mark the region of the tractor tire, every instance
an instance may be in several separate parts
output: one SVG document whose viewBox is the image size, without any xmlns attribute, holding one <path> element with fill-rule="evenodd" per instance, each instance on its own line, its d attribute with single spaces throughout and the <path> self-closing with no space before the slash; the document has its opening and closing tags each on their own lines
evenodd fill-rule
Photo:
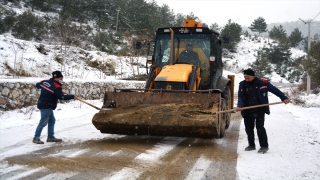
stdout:
<svg viewBox="0 0 320 180">
<path fill-rule="evenodd" d="M 231 93 L 230 86 L 227 86 L 223 93 L 223 100 L 224 98 L 226 105 L 226 109 L 224 110 L 228 110 L 234 108 L 232 107 L 231 106 Z M 228 129 L 229 125 L 230 125 L 231 113 L 232 112 L 227 112 L 229 113 L 224 113 L 226 121 L 226 127 L 224 128 Z"/>
<path fill-rule="evenodd" d="M 226 122 L 226 114 L 224 113 L 219 115 L 221 116 L 219 123 L 220 129 L 220 131 L 219 138 L 223 138 L 225 134 L 227 120 Z M 227 109 L 225 108 L 227 108 L 225 99 L 221 99 L 221 110 L 219 111 L 223 111 Z"/>
</svg>

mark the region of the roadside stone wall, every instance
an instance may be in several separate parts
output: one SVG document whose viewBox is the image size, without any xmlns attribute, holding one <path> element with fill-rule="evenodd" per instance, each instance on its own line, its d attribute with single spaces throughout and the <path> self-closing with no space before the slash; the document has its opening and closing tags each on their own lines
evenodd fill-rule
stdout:
<svg viewBox="0 0 320 180">
<path fill-rule="evenodd" d="M 36 105 L 38 98 L 40 94 L 40 90 L 36 88 L 35 84 L 42 80 L 36 81 L 30 81 L 17 80 L 5 82 L 3 79 L 0 83 L 0 110 L 11 110 L 29 106 Z M 63 83 L 63 91 L 69 94 L 73 94 L 83 99 L 88 99 L 92 100 L 97 99 L 103 99 L 105 91 L 112 91 L 116 88 L 133 88 L 137 89 L 144 88 L 145 82 L 143 81 L 114 81 L 96 82 L 74 81 L 68 81 Z"/>
</svg>

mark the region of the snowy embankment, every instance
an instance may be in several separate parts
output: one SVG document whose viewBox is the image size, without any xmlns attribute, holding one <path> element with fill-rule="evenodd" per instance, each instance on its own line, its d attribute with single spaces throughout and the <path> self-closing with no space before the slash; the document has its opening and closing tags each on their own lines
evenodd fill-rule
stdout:
<svg viewBox="0 0 320 180">
<path fill-rule="evenodd" d="M 237 44 L 236 51 L 235 53 L 228 52 L 228 55 L 222 59 L 225 64 L 225 68 L 229 71 L 236 73 L 242 73 L 242 70 L 246 69 L 250 67 L 249 64 L 250 64 L 254 63 L 257 59 L 258 51 L 262 50 L 264 48 L 270 48 L 272 44 L 273 45 L 277 45 L 276 41 L 273 40 L 265 37 L 254 37 L 251 39 L 242 35 L 241 37 L 241 41 Z M 292 48 L 290 49 L 291 55 L 290 61 L 294 61 L 297 59 L 306 55 L 306 53 L 301 50 L 297 48 Z M 276 72 L 272 72 L 271 74 L 267 76 L 273 82 L 278 82 L 289 83 L 289 81 L 282 77 L 278 74 Z M 270 64 L 272 68 L 276 68 L 275 64 Z M 288 77 L 288 74 L 285 75 Z"/>
<path fill-rule="evenodd" d="M 146 72 L 145 64 L 146 58 L 144 57 L 137 57 L 119 56 L 111 55 L 107 53 L 98 51 L 88 51 L 72 46 L 63 48 L 62 51 L 59 44 L 47 44 L 15 39 L 11 34 L 7 34 L 3 35 L 0 35 L 0 78 L 7 79 L 18 78 L 16 77 L 7 76 L 14 70 L 19 71 L 22 77 L 24 76 L 42 78 L 46 78 L 51 75 L 51 72 L 58 70 L 62 71 L 65 79 L 75 79 L 88 81 L 93 80 L 105 80 L 126 78 L 147 73 Z M 100 69 L 92 68 L 90 64 L 100 64 Z M 44 54 L 39 52 L 38 48 L 42 45 L 44 46 Z M 114 73 L 111 75 L 107 76 L 106 73 Z"/>
</svg>

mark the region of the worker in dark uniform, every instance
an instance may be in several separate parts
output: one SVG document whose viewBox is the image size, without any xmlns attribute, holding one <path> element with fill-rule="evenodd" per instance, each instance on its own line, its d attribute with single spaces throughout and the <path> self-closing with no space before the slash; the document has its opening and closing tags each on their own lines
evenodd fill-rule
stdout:
<svg viewBox="0 0 320 180">
<path fill-rule="evenodd" d="M 62 91 L 62 85 L 61 83 L 63 79 L 63 74 L 59 71 L 54 71 L 52 74 L 52 78 L 48 79 L 49 80 L 44 80 L 36 84 L 37 89 L 41 89 L 40 96 L 37 103 L 37 107 L 40 111 L 41 117 L 40 121 L 36 129 L 34 138 L 33 139 L 33 143 L 40 144 L 44 144 L 44 142 L 40 140 L 41 133 L 43 128 L 48 125 L 48 133 L 47 142 L 61 142 L 62 140 L 55 137 L 54 134 L 55 119 L 53 111 L 54 110 L 56 109 L 58 100 L 65 100 L 76 99 L 78 98 L 73 95 L 65 95 Z"/>
<path fill-rule="evenodd" d="M 176 62 L 179 63 L 187 63 L 197 65 L 199 66 L 200 65 L 200 61 L 197 53 L 193 51 L 193 47 L 192 44 L 187 44 L 185 49 L 179 56 Z"/>
<path fill-rule="evenodd" d="M 259 139 L 260 149 L 257 151 L 260 153 L 266 153 L 269 149 L 268 140 L 266 131 L 264 127 L 265 114 L 270 115 L 269 106 L 262 107 L 243 110 L 242 111 L 242 107 L 252 106 L 264 104 L 269 104 L 268 97 L 268 92 L 272 93 L 279 97 L 285 104 L 289 103 L 290 101 L 287 96 L 277 88 L 265 79 L 256 77 L 255 72 L 251 69 L 247 69 L 243 71 L 245 80 L 240 82 L 239 86 L 238 95 L 238 104 L 237 111 L 241 111 L 242 116 L 244 119 L 245 129 L 247 134 L 249 146 L 245 148 L 245 151 L 250 151 L 256 149 L 254 138 L 254 127 L 256 124 L 257 134 Z"/>
</svg>

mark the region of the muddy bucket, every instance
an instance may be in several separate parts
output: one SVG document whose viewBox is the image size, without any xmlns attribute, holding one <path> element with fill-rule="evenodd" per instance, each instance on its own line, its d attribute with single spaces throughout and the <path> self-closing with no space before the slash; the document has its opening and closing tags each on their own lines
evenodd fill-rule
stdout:
<svg viewBox="0 0 320 180">
<path fill-rule="evenodd" d="M 92 121 L 95 127 L 103 133 L 133 135 L 143 135 L 166 136 L 193 137 L 209 138 L 218 137 L 220 133 L 219 121 L 221 115 L 212 113 L 220 110 L 221 98 L 221 94 L 218 90 L 196 91 L 176 91 L 136 90 L 119 91 L 109 92 L 105 92 L 104 104 L 101 111 L 95 114 Z"/>
</svg>

